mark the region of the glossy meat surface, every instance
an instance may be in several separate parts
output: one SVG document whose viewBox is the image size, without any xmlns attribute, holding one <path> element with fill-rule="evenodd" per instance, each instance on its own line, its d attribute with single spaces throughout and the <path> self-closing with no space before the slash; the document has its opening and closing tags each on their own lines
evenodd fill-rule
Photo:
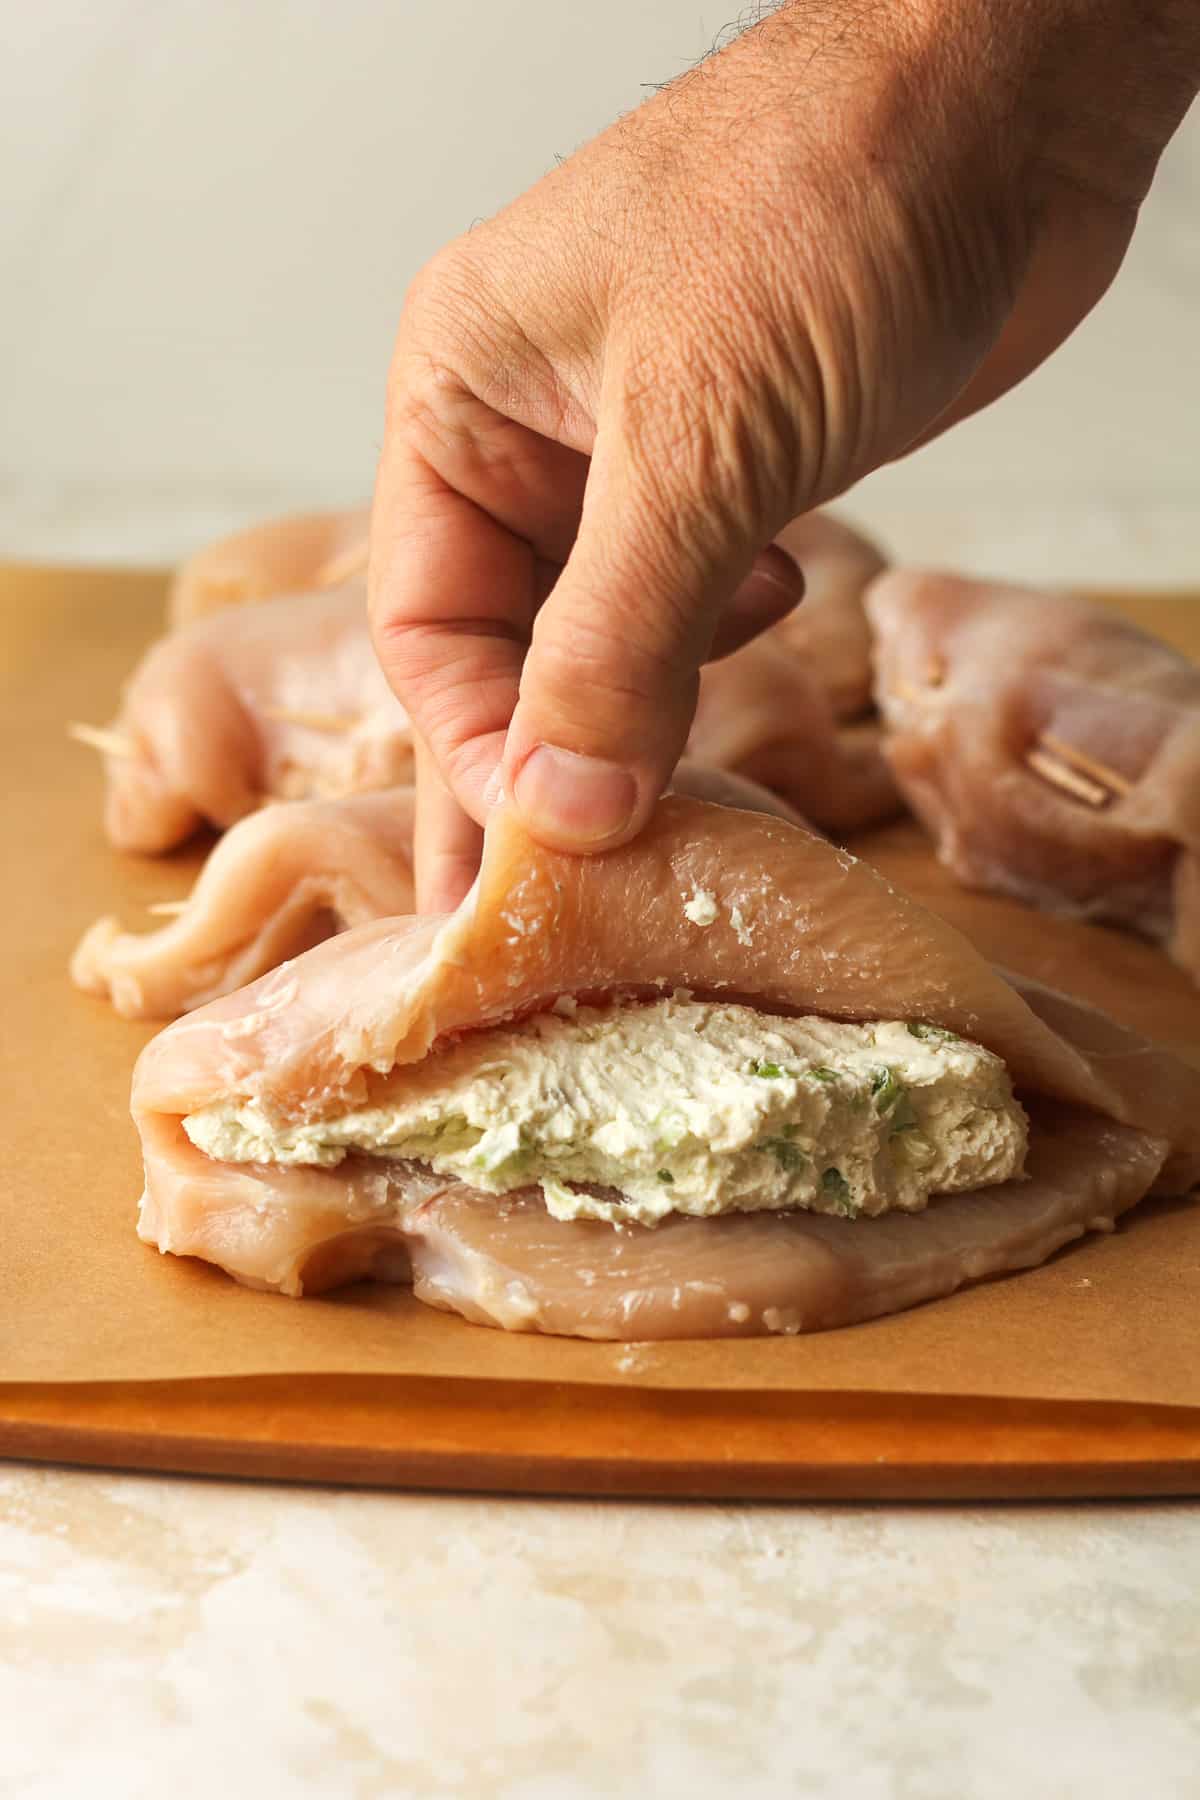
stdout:
<svg viewBox="0 0 1200 1800">
<path fill-rule="evenodd" d="M 284 516 L 244 529 L 203 548 L 181 565 L 172 582 L 168 600 L 168 620 L 173 626 L 228 606 L 325 588 L 361 576 L 366 569 L 370 513 L 369 507 Z M 868 582 L 886 566 L 882 552 L 847 522 L 826 510 L 795 519 L 778 537 L 805 571 L 806 603 L 784 623 L 783 638 L 806 663 L 816 666 L 837 718 L 856 717 L 871 706 L 870 633 L 860 599 Z"/>
<path fill-rule="evenodd" d="M 352 1157 L 337 1171 L 300 1168 L 273 1171 L 211 1164 L 163 1121 L 142 1204 L 140 1234 L 163 1251 L 215 1261 L 248 1286 L 300 1298 L 365 1278 L 414 1284 L 417 1298 L 474 1322 L 505 1329 L 614 1340 L 789 1334 L 843 1326 L 910 1307 L 988 1277 L 1033 1267 L 1086 1232 L 1107 1230 L 1152 1188 L 1163 1161 L 1163 1141 L 1070 1109 L 1043 1108 L 1034 1123 L 1027 1180 L 935 1201 L 921 1214 L 895 1214 L 865 1223 L 797 1213 L 669 1220 L 655 1228 L 555 1221 L 535 1191 L 500 1199 L 401 1164 Z"/>
<path fill-rule="evenodd" d="M 847 523 L 826 511 L 796 519 L 779 537 L 805 571 L 806 593 L 800 608 L 756 641 L 703 671 L 698 714 L 688 748 L 692 759 L 761 783 L 818 826 L 838 833 L 854 831 L 900 810 L 895 784 L 880 751 L 878 726 L 862 717 L 871 707 L 871 637 L 862 602 L 865 586 L 886 566 L 881 551 Z M 368 511 L 361 510 L 274 520 L 214 545 L 183 566 L 172 588 L 171 616 L 175 623 L 245 602 L 298 593 L 359 575 L 365 564 Z"/>
<path fill-rule="evenodd" d="M 862 602 L 867 585 L 887 567 L 882 550 L 835 513 L 819 511 L 799 517 L 780 533 L 778 541 L 795 557 L 805 576 L 805 601 L 775 629 L 783 646 L 814 673 L 836 720 L 853 720 L 872 709 L 871 628 Z"/>
<path fill-rule="evenodd" d="M 112 916 L 97 921 L 82 938 L 71 961 L 72 980 L 85 991 L 106 996 L 122 1016 L 144 1019 L 170 1019 L 245 984 L 334 933 L 382 917 L 411 911 L 414 896 L 412 872 L 413 791 L 401 788 L 325 801 L 275 803 L 241 820 L 217 843 L 180 914 L 156 931 L 126 933 Z"/>
<path fill-rule="evenodd" d="M 440 1039 L 550 1005 L 559 995 L 666 992 L 678 987 L 787 1012 L 925 1021 L 983 1044 L 1006 1061 L 1017 1088 L 1086 1106 L 1184 1146 L 1200 1146 L 1200 1073 L 1112 1024 L 1096 1058 L 1042 1018 L 955 930 L 897 891 L 865 863 L 798 826 L 677 796 L 665 799 L 636 843 L 593 857 L 575 858 L 534 845 L 503 805 L 489 823 L 480 877 L 456 913 L 446 918 L 381 920 L 349 931 L 168 1028 L 144 1048 L 134 1073 L 134 1114 L 163 1111 L 180 1115 L 234 1095 L 255 1099 L 282 1116 L 306 1119 L 362 1103 L 376 1077 L 423 1058 Z M 693 922 L 684 908 L 698 892 L 711 898 L 716 917 L 707 927 Z"/>
<path fill-rule="evenodd" d="M 853 858 L 799 827 L 678 797 L 664 802 L 639 843 L 597 858 L 573 859 L 539 849 L 501 808 L 489 830 L 481 881 L 450 920 L 385 920 L 350 931 L 172 1026 L 145 1048 L 135 1073 L 134 1106 L 147 1172 L 141 1233 L 161 1248 L 208 1257 L 242 1279 L 294 1293 L 404 1261 L 402 1236 L 426 1297 L 447 1304 L 453 1267 L 468 1313 L 502 1276 L 488 1273 L 478 1197 L 434 1198 L 426 1174 L 353 1157 L 332 1171 L 213 1163 L 185 1139 L 182 1116 L 220 1099 L 253 1098 L 283 1119 L 307 1120 L 368 1102 L 390 1072 L 422 1059 L 445 1038 L 549 1005 L 561 994 L 645 993 L 682 987 L 774 1008 L 846 1018 L 906 1018 L 960 1032 L 1005 1057 L 1020 1096 L 1038 1107 L 1047 1095 L 1092 1112 L 1081 1131 L 1105 1155 L 1080 1161 L 1078 1181 L 1047 1151 L 1046 1193 L 1024 1212 L 1019 1183 L 1010 1209 L 973 1195 L 946 1241 L 931 1226 L 914 1242 L 928 1246 L 900 1277 L 888 1272 L 900 1253 L 880 1221 L 848 1221 L 845 1245 L 869 1260 L 844 1295 L 844 1270 L 819 1303 L 802 1266 L 825 1265 L 825 1238 L 803 1226 L 804 1256 L 782 1268 L 772 1236 L 757 1284 L 721 1302 L 758 1316 L 799 1308 L 802 1328 L 890 1311 L 994 1271 L 1038 1261 L 1093 1220 L 1108 1220 L 1152 1186 L 1170 1153 L 1182 1187 L 1200 1170 L 1200 1073 L 1078 1004 L 1030 987 L 1027 1001 L 960 938 Z M 525 1204 L 507 1215 L 495 1210 L 497 1269 L 544 1229 Z M 599 1329 L 585 1308 L 573 1325 L 536 1295 L 527 1323 L 541 1330 Z M 712 897 L 717 916 L 706 928 L 689 920 L 683 905 L 700 890 Z M 429 1203 L 418 1231 L 409 1215 L 417 1201 Z M 715 1330 L 709 1308 L 688 1329 Z M 648 1336 L 644 1319 L 625 1335 Z M 929 1216 L 952 1217 L 940 1201 Z"/>
<path fill-rule="evenodd" d="M 796 810 L 815 825 L 838 836 L 860 830 L 896 814 L 902 806 L 896 783 L 884 755 L 878 723 L 870 718 L 839 724 L 816 670 L 785 641 L 785 621 L 722 660 L 702 670 L 697 711 L 688 742 L 688 754 L 703 763 L 736 772 L 785 797 Z"/>
<path fill-rule="evenodd" d="M 1195 860 L 1200 852 L 1200 667 L 1102 607 L 1068 595 L 1042 594 L 944 576 L 891 573 L 872 586 L 866 603 L 877 633 L 877 698 L 888 728 L 887 755 L 905 798 L 935 837 L 940 858 L 964 884 L 1009 893 L 1035 906 L 1069 916 L 1122 923 L 1166 943 L 1178 960 L 1200 976 L 1200 921 Z"/>
<path fill-rule="evenodd" d="M 180 843 L 203 822 L 224 830 L 267 800 L 326 797 L 393 786 L 412 775 L 411 735 L 406 715 L 386 683 L 369 642 L 362 588 L 349 585 L 323 593 L 293 596 L 220 612 L 182 628 L 151 646 L 126 687 L 115 731 L 117 750 L 106 755 L 105 827 L 118 848 L 160 853 Z"/>
<path fill-rule="evenodd" d="M 143 932 L 126 932 L 114 916 L 101 917 L 84 935 L 71 958 L 70 976 L 82 990 L 106 997 L 123 1017 L 168 1020 L 232 991 L 339 931 L 381 918 L 410 913 L 414 898 L 412 861 L 415 790 L 406 786 L 323 801 L 276 802 L 239 821 L 216 845 L 190 895 L 169 924 Z M 684 762 L 675 773 L 675 792 L 800 823 L 786 802 L 762 787 L 726 772 Z"/>
<path fill-rule="evenodd" d="M 433 1195 L 407 1215 L 406 1230 L 417 1297 L 480 1323 L 508 1329 L 616 1340 L 789 1334 L 843 1326 L 905 1309 L 990 1276 L 1032 1267 L 1089 1230 L 1104 1230 L 1147 1193 L 1163 1161 L 1162 1140 L 1064 1109 L 1046 1113 L 1031 1137 L 1028 1179 L 934 1201 L 922 1212 L 862 1221 L 800 1213 L 736 1214 L 716 1219 L 672 1219 L 652 1229 L 553 1220 L 536 1192 L 500 1201 L 458 1186 Z"/>
<path fill-rule="evenodd" d="M 335 1287 L 370 1275 L 380 1279 L 409 1280 L 409 1260 L 401 1226 L 408 1211 L 440 1186 L 418 1171 L 365 1159 L 350 1159 L 336 1171 L 302 1168 L 272 1170 L 211 1162 L 190 1144 L 177 1121 L 161 1117 L 147 1122 L 143 1134 L 146 1175 L 138 1222 L 139 1235 L 164 1253 L 192 1256 L 218 1265 L 246 1286 L 297 1297 Z"/>
<path fill-rule="evenodd" d="M 878 722 L 868 715 L 872 704 L 871 634 L 863 603 L 865 587 L 886 565 L 878 549 L 838 517 L 820 511 L 793 522 L 779 537 L 805 571 L 805 599 L 793 613 L 738 651 L 702 670 L 697 713 L 689 739 L 689 753 L 698 760 L 745 775 L 785 797 L 807 820 L 836 835 L 849 834 L 894 815 L 903 806 L 882 749 Z"/>
<path fill-rule="evenodd" d="M 282 595 L 319 590 L 361 576 L 366 566 L 369 507 L 291 515 L 262 522 L 210 544 L 184 562 L 174 576 L 168 594 L 168 623 L 173 627 L 225 608 Z"/>
</svg>

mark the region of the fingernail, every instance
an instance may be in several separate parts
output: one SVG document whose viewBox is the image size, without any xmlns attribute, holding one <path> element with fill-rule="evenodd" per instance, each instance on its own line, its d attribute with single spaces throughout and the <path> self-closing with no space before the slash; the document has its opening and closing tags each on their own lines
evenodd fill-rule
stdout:
<svg viewBox="0 0 1200 1800">
<path fill-rule="evenodd" d="M 773 542 L 760 552 L 755 561 L 753 573 L 785 589 L 791 596 L 802 596 L 804 589 L 804 577 L 798 561 L 781 545 Z"/>
<path fill-rule="evenodd" d="M 513 785 L 513 797 L 529 828 L 537 836 L 545 835 L 563 848 L 588 848 L 619 834 L 629 826 L 637 806 L 637 787 L 633 776 L 621 766 L 549 745 L 540 745 L 524 760 Z"/>
</svg>

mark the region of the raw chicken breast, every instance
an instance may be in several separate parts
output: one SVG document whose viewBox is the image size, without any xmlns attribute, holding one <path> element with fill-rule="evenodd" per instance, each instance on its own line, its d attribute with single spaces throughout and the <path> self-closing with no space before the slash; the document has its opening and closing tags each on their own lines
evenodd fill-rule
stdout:
<svg viewBox="0 0 1200 1800">
<path fill-rule="evenodd" d="M 177 919 L 148 933 L 125 933 L 111 916 L 97 921 L 83 937 L 71 961 L 72 980 L 85 991 L 105 995 L 123 1017 L 167 1020 L 238 987 L 344 928 L 411 910 L 413 903 L 412 852 L 414 798 L 412 789 L 400 788 L 326 801 L 276 803 L 243 819 L 217 844 Z"/>
<path fill-rule="evenodd" d="M 106 763 L 105 827 L 116 848 L 161 853 L 186 839 L 202 822 L 225 829 L 269 799 L 323 797 L 392 786 L 412 775 L 411 734 L 406 714 L 388 686 L 370 644 L 361 589 L 346 588 L 273 600 L 203 618 L 162 639 L 148 651 L 126 687 Z"/>
<path fill-rule="evenodd" d="M 254 1100 L 272 1119 L 304 1124 L 371 1103 L 387 1081 L 455 1035 L 550 1007 L 563 995 L 587 998 L 688 990 L 777 1012 L 818 1013 L 836 1019 L 905 1019 L 969 1037 L 1005 1059 L 1022 1099 L 1052 1097 L 1090 1112 L 1084 1131 L 1096 1152 L 1067 1183 L 1053 1151 L 1038 1152 L 1030 1206 L 1011 1183 L 1014 1210 L 959 1196 L 933 1204 L 938 1224 L 896 1244 L 899 1221 L 847 1220 L 846 1255 L 827 1254 L 826 1222 L 795 1221 L 795 1254 L 781 1255 L 789 1221 L 767 1218 L 757 1239 L 745 1221 L 671 1222 L 681 1250 L 675 1285 L 708 1280 L 712 1257 L 702 1249 L 696 1277 L 689 1232 L 736 1225 L 738 1291 L 721 1304 L 751 1309 L 725 1325 L 771 1330 L 768 1318 L 832 1325 L 904 1305 L 997 1270 L 1040 1260 L 1077 1231 L 1107 1222 L 1149 1189 L 1170 1152 L 1181 1189 L 1200 1173 L 1200 1073 L 1070 1001 L 1034 989 L 1032 1006 L 955 932 L 895 891 L 866 865 L 799 827 L 678 797 L 664 801 L 638 843 L 598 857 L 574 859 L 535 847 L 501 806 L 488 829 L 481 878 L 452 918 L 379 921 L 344 934 L 162 1032 L 143 1052 L 134 1075 L 133 1112 L 142 1138 L 146 1175 L 140 1234 L 163 1249 L 208 1257 L 241 1279 L 295 1293 L 380 1266 L 403 1272 L 402 1238 L 427 1298 L 503 1323 L 486 1261 L 516 1257 L 532 1297 L 525 1323 L 556 1330 L 645 1337 L 647 1319 L 590 1312 L 582 1273 L 572 1302 L 560 1278 L 578 1243 L 589 1243 L 586 1268 L 627 1240 L 620 1232 L 561 1237 L 563 1259 L 538 1288 L 528 1248 L 541 1228 L 524 1200 L 483 1198 L 410 1165 L 351 1156 L 335 1169 L 213 1162 L 185 1136 L 183 1118 L 215 1102 Z M 656 1295 L 668 1268 L 657 1250 L 643 1267 Z M 685 1329 L 714 1330 L 708 1302 Z M 908 1245 L 921 1245 L 900 1277 L 889 1273 Z M 491 1206 L 498 1235 L 489 1241 L 481 1209 Z M 627 1275 L 607 1275 L 609 1300 Z"/>
<path fill-rule="evenodd" d="M 174 577 L 168 596 L 168 620 L 173 626 L 227 606 L 330 587 L 366 573 L 370 508 L 366 507 L 281 517 L 244 530 L 206 547 L 183 564 Z M 816 666 L 837 718 L 857 716 L 871 706 L 870 635 L 860 598 L 868 582 L 886 566 L 881 551 L 843 520 L 824 510 L 802 516 L 787 527 L 778 538 L 803 567 L 806 585 L 805 604 L 785 622 L 785 639 L 808 664 Z"/>
<path fill-rule="evenodd" d="M 745 646 L 702 670 L 697 713 L 689 739 L 690 756 L 745 775 L 786 797 L 806 819 L 836 835 L 848 834 L 896 814 L 902 805 L 893 776 L 883 756 L 878 722 L 870 717 L 872 680 L 871 635 L 863 603 L 864 589 L 886 565 L 880 551 L 834 515 L 818 511 L 793 522 L 779 537 L 804 569 L 805 600 L 792 614 Z"/>
<path fill-rule="evenodd" d="M 365 574 L 369 507 L 294 515 L 273 519 L 228 536 L 196 553 L 179 568 L 168 591 L 168 624 L 174 627 L 223 608 L 277 596 L 313 591 L 337 585 Z"/>
<path fill-rule="evenodd" d="M 882 577 L 868 593 L 867 607 L 877 634 L 877 696 L 889 730 L 886 752 L 905 798 L 936 838 L 940 858 L 964 884 L 1012 894 L 1049 911 L 1128 925 L 1166 943 L 1178 960 L 1200 977 L 1200 891 L 1200 669 L 1172 649 L 1100 606 L 1063 594 L 1037 593 L 941 575 L 899 572 Z"/>
<path fill-rule="evenodd" d="M 897 814 L 902 805 L 896 783 L 882 752 L 880 727 L 872 718 L 839 725 L 819 677 L 782 637 L 786 621 L 701 672 L 697 711 L 688 742 L 688 754 L 699 762 L 734 771 L 782 795 L 811 823 L 840 837 Z"/>
<path fill-rule="evenodd" d="M 1165 1141 L 1075 1109 L 1042 1105 L 1035 1109 L 1026 1179 L 933 1201 L 926 1210 L 860 1221 L 796 1212 L 671 1218 L 656 1227 L 555 1220 L 536 1189 L 499 1198 L 406 1164 L 353 1155 L 335 1170 L 212 1163 L 188 1141 L 178 1123 L 158 1116 L 143 1127 L 148 1172 L 138 1231 L 160 1250 L 215 1262 L 248 1286 L 301 1298 L 364 1278 L 413 1283 L 418 1298 L 483 1325 L 616 1340 L 793 1333 L 845 1325 L 906 1308 L 992 1275 L 1033 1267 L 1087 1231 L 1103 1231 L 1153 1189 L 1164 1159 Z"/>
<path fill-rule="evenodd" d="M 549 1215 L 537 1191 L 501 1200 L 456 1185 L 429 1196 L 406 1215 L 405 1229 L 416 1296 L 481 1324 L 600 1339 L 637 1340 L 797 1333 L 851 1324 L 907 1308 L 985 1277 L 1035 1266 L 1088 1230 L 1106 1230 L 1150 1189 L 1163 1160 L 1163 1141 L 1071 1109 L 1048 1109 L 1034 1122 L 1026 1179 L 931 1202 L 922 1213 L 892 1213 L 865 1223 L 807 1213 L 733 1214 L 713 1219 L 676 1217 L 651 1230 L 634 1224 L 618 1232 L 595 1221 L 559 1222 Z M 301 1277 L 306 1292 L 324 1271 L 319 1263 Z"/>
<path fill-rule="evenodd" d="M 725 807 L 762 814 L 802 826 L 809 824 L 786 799 L 764 785 L 725 769 L 686 759 L 677 764 L 671 783 L 671 792 Z"/>
<path fill-rule="evenodd" d="M 106 829 L 116 847 L 158 853 L 184 840 L 201 821 L 224 829 L 266 798 L 322 796 L 384 786 L 409 775 L 410 742 L 405 715 L 387 688 L 370 644 L 363 589 L 355 582 L 324 594 L 295 591 L 345 577 L 365 555 L 366 510 L 273 522 L 212 547 L 182 570 L 173 592 L 173 618 L 219 611 L 154 645 L 129 683 L 115 733 L 82 733 L 102 746 L 108 739 Z M 799 611 L 756 642 L 703 672 L 698 716 L 689 746 L 691 759 L 763 784 L 818 826 L 842 833 L 897 811 L 897 795 L 872 723 L 838 724 L 870 701 L 869 641 L 860 593 L 883 559 L 859 534 L 827 514 L 812 514 L 790 526 L 782 538 L 804 562 L 808 596 Z M 230 612 L 239 601 L 274 595 L 265 605 Z"/>
<path fill-rule="evenodd" d="M 269 1169 L 210 1161 L 190 1144 L 178 1121 L 161 1115 L 144 1121 L 143 1146 L 147 1182 L 140 1207 L 139 1234 L 164 1252 L 197 1257 L 224 1268 L 244 1285 L 297 1297 L 369 1277 L 408 1282 L 411 1268 L 402 1222 L 421 1201 L 444 1186 L 421 1170 L 365 1158 L 349 1159 L 335 1171 L 302 1167 Z"/>
<path fill-rule="evenodd" d="M 410 911 L 413 903 L 412 849 L 415 792 L 407 787 L 322 801 L 277 802 L 239 821 L 215 847 L 191 894 L 171 923 L 144 933 L 123 932 L 115 917 L 100 918 L 83 936 L 69 965 L 73 981 L 83 990 L 108 997 L 123 1017 L 168 1020 L 233 990 L 345 928 Z M 726 772 L 685 762 L 675 771 L 674 790 L 713 802 L 801 822 L 785 801 L 753 783 Z"/>
<path fill-rule="evenodd" d="M 855 719 L 872 709 L 871 630 L 862 600 L 868 584 L 887 567 L 881 550 L 837 515 L 819 510 L 794 520 L 777 539 L 794 556 L 805 576 L 805 601 L 774 629 L 782 644 L 814 673 L 830 704 L 834 717 L 840 721 Z"/>
</svg>

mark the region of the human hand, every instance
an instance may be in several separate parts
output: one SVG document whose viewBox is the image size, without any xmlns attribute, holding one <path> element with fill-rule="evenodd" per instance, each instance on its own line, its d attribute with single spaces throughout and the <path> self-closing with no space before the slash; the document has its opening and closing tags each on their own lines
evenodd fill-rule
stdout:
<svg viewBox="0 0 1200 1800">
<path fill-rule="evenodd" d="M 455 903 L 475 872 L 482 821 L 503 786 L 537 837 L 570 850 L 623 842 L 642 825 L 684 747 L 704 659 L 752 630 L 793 601 L 797 587 L 777 553 L 755 558 L 784 523 L 1020 380 L 1076 325 L 1116 273 L 1159 153 L 1196 89 L 1199 30 L 1194 6 L 1057 0 L 899 0 L 862 10 L 811 0 L 788 5 L 579 151 L 496 218 L 448 246 L 415 281 L 400 319 L 373 515 L 370 588 L 375 646 L 419 733 L 418 901 L 426 910 Z"/>
</svg>

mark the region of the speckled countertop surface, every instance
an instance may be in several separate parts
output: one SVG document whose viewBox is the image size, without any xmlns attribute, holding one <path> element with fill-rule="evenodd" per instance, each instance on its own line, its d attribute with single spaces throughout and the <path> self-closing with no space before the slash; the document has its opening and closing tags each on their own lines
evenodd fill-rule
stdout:
<svg viewBox="0 0 1200 1800">
<path fill-rule="evenodd" d="M 832 1795 L 849 1800 L 1075 1800 L 1184 1799 L 1200 1765 L 1200 1516 L 1180 1505 L 969 1510 L 635 1505 L 393 1496 L 10 1468 L 0 1474 L 0 1794 L 25 1797 L 266 1795 L 564 1800 L 576 1796 Z"/>
</svg>

